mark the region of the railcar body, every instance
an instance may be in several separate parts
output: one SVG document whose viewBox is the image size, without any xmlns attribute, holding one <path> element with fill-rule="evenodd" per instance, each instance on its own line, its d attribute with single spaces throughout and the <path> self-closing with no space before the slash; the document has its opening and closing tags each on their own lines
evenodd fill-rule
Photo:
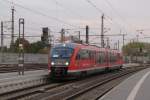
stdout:
<svg viewBox="0 0 150 100">
<path fill-rule="evenodd" d="M 48 63 L 49 68 L 48 69 L 51 76 L 51 77 L 56 78 L 70 78 L 78 76 L 82 76 L 88 74 L 96 73 L 101 71 L 105 71 L 111 69 L 118 69 L 122 67 L 123 62 L 123 58 L 121 53 L 117 50 L 113 50 L 106 48 L 100 48 L 96 46 L 86 45 L 82 44 L 70 43 L 64 43 L 56 45 L 51 49 L 49 56 L 49 65 Z"/>
</svg>

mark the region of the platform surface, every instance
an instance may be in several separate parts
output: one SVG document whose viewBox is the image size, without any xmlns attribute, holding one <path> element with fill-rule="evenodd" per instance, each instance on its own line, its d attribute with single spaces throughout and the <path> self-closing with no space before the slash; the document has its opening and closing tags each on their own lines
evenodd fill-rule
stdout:
<svg viewBox="0 0 150 100">
<path fill-rule="evenodd" d="M 44 70 L 40 70 L 30 71 L 26 71 L 25 70 L 24 75 L 18 75 L 18 72 L 4 73 L 0 73 L 0 83 L 3 82 L 4 82 L 4 80 L 12 79 L 15 78 L 15 79 L 18 78 L 19 79 L 20 78 L 33 76 L 37 76 L 40 75 L 38 76 L 43 75 L 48 75 L 48 70 L 46 69 Z M 129 64 L 125 64 L 124 63 L 123 68 L 128 67 L 138 66 L 138 64 L 134 63 L 127 63 Z"/>
<path fill-rule="evenodd" d="M 37 70 L 33 71 L 26 71 L 25 70 L 24 75 L 19 75 L 18 72 L 5 73 L 1 73 L 0 76 L 0 83 L 5 82 L 7 82 L 5 81 L 12 79 L 10 80 L 15 79 L 19 79 L 27 77 L 38 76 L 44 75 L 48 75 L 48 70 Z"/>
<path fill-rule="evenodd" d="M 124 65 L 123 63 L 123 68 L 129 67 L 140 66 L 140 64 L 136 63 L 125 63 Z"/>
<path fill-rule="evenodd" d="M 109 92 L 101 98 L 98 100 L 150 100 L 150 68 L 148 68 L 146 69 L 141 71 L 135 74 L 128 78 L 116 87 L 114 88 Z"/>
</svg>

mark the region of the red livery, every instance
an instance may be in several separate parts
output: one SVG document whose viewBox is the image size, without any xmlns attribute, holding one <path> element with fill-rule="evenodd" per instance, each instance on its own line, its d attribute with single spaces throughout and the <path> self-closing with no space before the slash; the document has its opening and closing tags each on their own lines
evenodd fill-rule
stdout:
<svg viewBox="0 0 150 100">
<path fill-rule="evenodd" d="M 105 71 L 111 69 L 119 69 L 122 67 L 123 63 L 123 58 L 121 53 L 117 50 L 113 50 L 106 48 L 102 48 L 95 46 L 82 44 L 70 43 L 63 43 L 61 44 L 55 45 L 51 50 L 49 58 L 49 69 L 50 75 L 54 78 L 60 78 L 71 77 L 82 76 L 88 74 L 96 73 L 101 71 Z"/>
</svg>

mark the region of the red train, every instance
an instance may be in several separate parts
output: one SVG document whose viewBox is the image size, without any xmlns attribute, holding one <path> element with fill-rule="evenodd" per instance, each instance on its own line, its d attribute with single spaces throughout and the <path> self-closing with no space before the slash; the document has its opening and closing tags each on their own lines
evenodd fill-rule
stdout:
<svg viewBox="0 0 150 100">
<path fill-rule="evenodd" d="M 54 78 L 64 78 L 82 76 L 88 74 L 97 73 L 95 72 L 105 71 L 111 69 L 119 69 L 121 68 L 123 64 L 123 60 L 122 53 L 121 53 L 117 50 L 113 50 L 106 48 L 102 48 L 95 46 L 82 44 L 70 43 L 64 43 L 56 45 L 51 49 L 51 50 L 49 58 L 49 70 L 48 68 L 50 75 Z"/>
</svg>

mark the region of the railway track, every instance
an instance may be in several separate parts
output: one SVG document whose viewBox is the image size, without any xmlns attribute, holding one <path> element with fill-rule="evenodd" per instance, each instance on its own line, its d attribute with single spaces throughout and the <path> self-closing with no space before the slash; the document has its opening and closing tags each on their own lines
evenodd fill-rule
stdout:
<svg viewBox="0 0 150 100">
<path fill-rule="evenodd" d="M 75 81 L 63 81 L 57 82 L 59 81 L 55 82 L 57 81 L 48 81 L 46 82 L 48 83 L 44 84 L 38 86 L 26 88 L 14 91 L 8 93 L 0 94 L 0 100 L 2 99 L 3 100 L 27 100 L 32 97 L 34 97 L 40 94 L 45 92 L 46 91 L 59 87 L 66 85 L 70 83 L 70 84 L 74 82 Z"/>
<path fill-rule="evenodd" d="M 32 99 L 35 99 L 40 100 L 37 98 L 43 98 L 45 100 L 54 100 L 52 99 L 58 100 L 62 100 L 62 99 L 66 100 L 70 100 L 78 98 L 80 98 L 80 96 L 81 96 L 85 93 L 92 90 L 93 89 L 94 89 L 99 86 L 102 86 L 103 88 L 103 85 L 111 81 L 116 80 L 116 79 L 127 75 L 131 73 L 135 72 L 135 69 L 131 70 L 132 69 L 128 70 L 124 70 L 117 72 L 111 73 L 105 76 L 100 76 L 93 79 L 92 77 L 92 79 L 85 82 L 80 82 L 78 83 L 77 81 L 77 84 L 72 85 L 72 87 L 69 86 L 69 88 L 62 89 L 65 87 L 61 88 L 58 88 L 55 90 L 46 91 L 48 92 L 44 94 L 46 95 L 42 94 L 34 98 L 30 98 Z M 94 99 L 94 100 L 99 97 L 101 96 L 99 96 Z M 141 69 L 137 69 L 136 71 L 140 70 Z M 107 93 L 106 92 L 105 90 L 104 93 L 101 94 Z M 85 99 L 83 100 L 85 100 L 89 99 L 87 98 Z M 110 90 L 107 88 L 106 88 L 106 89 Z M 113 88 L 112 86 L 111 88 Z M 90 98 L 89 100 L 91 100 Z"/>
<path fill-rule="evenodd" d="M 17 72 L 18 71 L 18 67 L 17 64 L 2 64 L 4 65 L 0 65 L 0 73 L 6 73 L 13 72 Z M 24 65 L 25 67 L 25 71 L 39 70 L 46 69 L 47 69 L 47 66 L 49 65 L 45 64 L 26 64 Z"/>
<path fill-rule="evenodd" d="M 86 88 L 85 88 L 82 90 L 76 93 L 65 98 L 65 100 L 97 100 L 104 95 L 109 91 L 120 83 L 125 79 L 134 73 L 128 73 L 124 74 L 126 73 L 122 74 L 123 75 L 116 77 L 118 76 L 114 76 L 112 77 L 107 79 L 95 84 L 96 85 L 92 85 Z"/>
<path fill-rule="evenodd" d="M 79 80 L 66 82 L 55 83 L 51 83 L 37 87 L 35 87 L 28 89 L 21 90 L 15 93 L 11 99 L 18 99 L 37 100 L 63 100 L 61 99 L 68 100 L 81 100 L 81 98 L 85 100 L 94 100 L 101 97 L 102 96 L 107 92 L 117 85 L 122 81 L 134 73 L 148 67 L 131 67 L 133 68 L 128 67 L 130 68 L 125 68 L 119 71 L 112 71 L 111 73 L 107 73 L 101 74 L 95 76 L 91 76 L 87 78 Z"/>
</svg>

